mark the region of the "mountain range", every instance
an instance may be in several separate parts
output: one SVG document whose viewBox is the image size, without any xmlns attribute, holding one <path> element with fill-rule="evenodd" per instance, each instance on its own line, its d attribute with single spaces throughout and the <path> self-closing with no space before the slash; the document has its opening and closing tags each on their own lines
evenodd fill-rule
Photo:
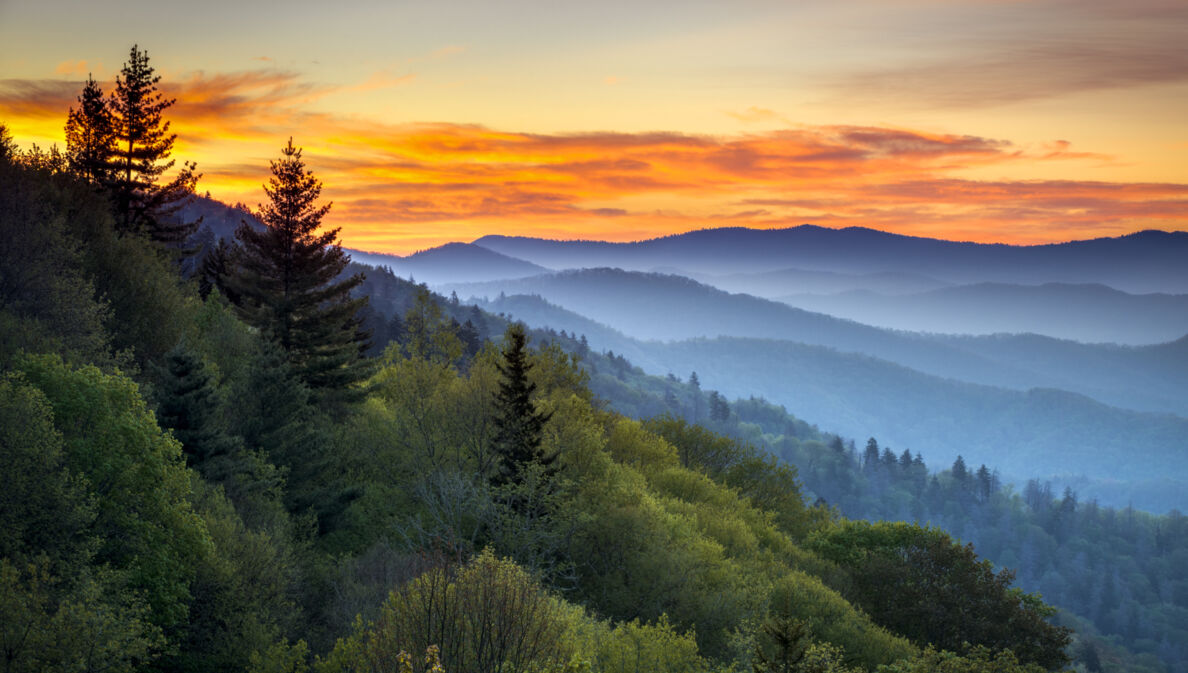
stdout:
<svg viewBox="0 0 1188 673">
<path fill-rule="evenodd" d="M 779 301 L 803 309 L 850 319 L 871 325 L 895 329 L 943 333 L 987 334 L 1032 332 L 1059 338 L 1098 343 L 1146 344 L 1166 342 L 1188 334 L 1188 295 L 1157 293 L 1134 295 L 1100 284 L 1047 283 L 1036 286 L 996 283 L 978 283 L 940 288 L 917 293 L 897 294 L 860 290 L 829 294 L 796 294 L 778 297 Z"/>
<path fill-rule="evenodd" d="M 652 373 L 685 376 L 696 370 L 704 386 L 734 397 L 760 395 L 829 430 L 856 437 L 878 436 L 881 442 L 924 453 L 932 464 L 942 464 L 960 454 L 1021 479 L 1036 476 L 1115 483 L 1112 493 L 1134 498 L 1136 486 L 1158 477 L 1174 491 L 1188 482 L 1188 321 L 1184 293 L 1188 286 L 1188 234 L 1156 232 L 1046 246 L 981 245 L 898 236 L 862 229 L 833 230 L 805 226 L 784 230 L 719 229 L 626 244 L 487 236 L 472 243 L 453 243 L 403 257 L 351 251 L 353 261 L 389 268 L 395 274 L 476 299 L 485 309 L 530 323 L 585 335 L 594 350 L 612 350 Z M 244 212 L 207 205 L 207 238 L 227 236 Z M 782 301 L 730 291 L 744 288 Z M 1045 332 L 1078 340 L 1018 332 Z M 1118 345 L 1083 341 L 1111 341 L 1142 345 Z"/>
<path fill-rule="evenodd" d="M 828 229 L 809 224 L 786 229 L 764 230 L 741 228 L 710 229 L 631 243 L 584 241 L 556 241 L 523 237 L 485 236 L 473 244 L 555 270 L 606 266 L 634 270 L 679 269 L 686 273 L 729 274 L 766 272 L 792 268 L 848 274 L 899 273 L 919 275 L 950 283 L 1000 282 L 1017 284 L 1068 283 L 1100 283 L 1131 293 L 1188 293 L 1188 232 L 1143 231 L 1125 236 L 1031 246 L 958 242 L 900 235 L 863 228 Z"/>
<path fill-rule="evenodd" d="M 738 337 L 780 340 L 828 347 L 838 351 L 868 355 L 939 377 L 1020 390 L 1040 387 L 1064 389 L 1086 395 L 1108 404 L 1143 411 L 1188 414 L 1188 348 L 1135 347 L 1081 343 L 1032 335 L 955 336 L 888 330 L 795 308 L 743 294 L 730 294 L 683 277 L 608 269 L 586 269 L 508 281 L 444 286 L 464 297 L 497 298 L 500 293 L 535 295 L 640 341 L 679 341 L 698 338 Z M 625 349 L 612 341 L 601 348 Z"/>
<path fill-rule="evenodd" d="M 927 373 L 877 357 L 785 340 L 730 337 L 702 338 L 673 342 L 641 341 L 535 296 L 507 295 L 480 304 L 484 309 L 537 326 L 547 326 L 585 337 L 593 349 L 620 354 L 649 373 L 687 378 L 695 371 L 704 388 L 717 390 L 729 398 L 764 397 L 831 431 L 854 437 L 876 436 L 881 444 L 922 453 L 931 464 L 946 465 L 962 454 L 967 462 L 993 465 L 1018 484 L 1032 477 L 1058 478 L 1061 483 L 1082 482 L 1078 489 L 1086 497 L 1100 496 L 1103 502 L 1161 511 L 1170 505 L 1184 509 L 1183 487 L 1188 484 L 1188 419 L 1175 414 L 1142 412 L 1106 404 L 1081 394 L 1052 387 L 1011 388 L 985 385 Z M 1095 358 L 1096 347 L 1028 337 L 1002 337 L 986 341 L 988 353 L 1029 352 L 1034 356 L 1072 346 L 1065 357 Z M 1144 359 L 1151 363 L 1175 361 L 1182 367 L 1188 360 L 1187 337 L 1176 343 L 1141 349 L 1126 349 L 1133 358 L 1123 360 L 1137 368 Z M 1114 361 L 1118 383 L 1142 376 Z M 1184 381 L 1183 373 L 1168 376 Z"/>
</svg>

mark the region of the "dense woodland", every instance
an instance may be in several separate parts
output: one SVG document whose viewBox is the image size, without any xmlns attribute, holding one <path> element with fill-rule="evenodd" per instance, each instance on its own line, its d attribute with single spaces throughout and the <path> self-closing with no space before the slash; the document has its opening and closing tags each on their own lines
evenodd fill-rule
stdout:
<svg viewBox="0 0 1188 673">
<path fill-rule="evenodd" d="M 1019 488 L 1003 483 L 996 470 L 959 461 L 939 471 L 929 467 L 918 453 L 881 446 L 873 437 L 860 444 L 824 431 L 759 398 L 726 401 L 717 391 L 701 389 L 695 373 L 687 379 L 650 377 L 619 355 L 584 351 L 580 337 L 544 332 L 540 336 L 586 354 L 583 365 L 591 374 L 591 389 L 622 413 L 645 419 L 670 417 L 698 424 L 727 441 L 757 447 L 796 467 L 804 497 L 832 507 L 845 517 L 875 521 L 906 521 L 934 525 L 974 545 L 980 555 L 1016 572 L 1016 585 L 1039 594 L 1062 611 L 1056 621 L 1075 628 L 1079 642 L 1072 647 L 1074 658 L 1112 670 L 1111 659 L 1125 670 L 1186 670 L 1188 630 L 1188 519 L 1176 510 L 1160 517 L 1130 508 L 1101 507 L 1094 500 L 1082 501 L 1071 488 L 1055 491 L 1050 483 L 1030 480 Z"/>
<path fill-rule="evenodd" d="M 1039 485 L 1016 497 L 977 469 L 930 473 L 915 456 L 902 459 L 872 444 L 877 460 L 759 400 L 731 402 L 690 382 L 645 378 L 622 358 L 589 352 L 580 336 L 534 332 L 376 269 L 352 266 L 321 221 L 320 186 L 291 140 L 283 147 L 255 215 L 263 227 L 243 223 L 232 239 L 200 245 L 180 206 L 199 178 L 192 163 L 165 182 L 173 142 L 148 56 L 134 47 L 113 93 L 89 82 L 69 118 L 67 151 L 19 150 L 0 126 L 0 662 L 3 671 L 748 671 L 995 671 L 1182 669 L 1184 534 L 1182 516 L 1152 517 L 1054 499 Z M 1012 552 L 1025 589 L 1060 584 L 1098 630 L 1013 585 Z M 985 547 L 996 566 L 944 530 Z M 861 520 L 934 520 L 942 528 Z"/>
</svg>

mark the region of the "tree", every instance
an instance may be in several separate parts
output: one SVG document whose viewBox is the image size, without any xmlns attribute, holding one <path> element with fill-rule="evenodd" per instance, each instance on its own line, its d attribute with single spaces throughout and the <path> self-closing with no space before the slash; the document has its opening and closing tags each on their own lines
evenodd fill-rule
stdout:
<svg viewBox="0 0 1188 673">
<path fill-rule="evenodd" d="M 864 452 L 862 463 L 863 469 L 868 472 L 874 471 L 879 465 L 880 450 L 877 440 L 872 437 L 868 439 Z"/>
<path fill-rule="evenodd" d="M 178 212 L 192 194 L 200 175 L 195 172 L 196 164 L 187 161 L 173 179 L 165 184 L 157 184 L 160 177 L 176 163 L 169 159 L 177 135 L 169 133 L 170 123 L 162 119 L 162 113 L 176 101 L 165 99 L 156 88 L 160 79 L 149 64 L 148 54 L 134 46 L 116 81 L 116 87 L 108 104 L 113 128 L 112 172 L 110 183 L 118 226 L 125 231 L 142 231 L 158 242 L 178 246 L 197 230 L 198 222 L 185 223 L 178 220 Z"/>
<path fill-rule="evenodd" d="M 709 408 L 711 420 L 722 422 L 729 420 L 731 411 L 728 403 L 724 397 L 716 391 L 712 391 L 709 400 Z"/>
<path fill-rule="evenodd" d="M 233 249 L 226 239 L 220 238 L 217 243 L 206 252 L 198 269 L 199 291 L 200 295 L 204 300 L 208 297 L 211 290 L 217 287 L 222 295 L 233 303 L 237 303 L 238 297 L 227 282 L 232 271 L 231 260 Z"/>
<path fill-rule="evenodd" d="M 62 437 L 66 468 L 85 479 L 90 497 L 95 501 L 95 517 L 87 532 L 97 539 L 94 562 L 125 574 L 128 588 L 143 595 L 149 610 L 147 620 L 166 630 L 185 622 L 196 565 L 207 562 L 213 549 L 208 532 L 190 505 L 191 475 L 185 466 L 180 445 L 160 429 L 144 402 L 135 382 L 119 374 L 107 374 L 92 366 L 74 369 L 55 356 L 24 356 L 16 365 L 24 380 L 41 391 L 51 408 L 54 427 Z"/>
<path fill-rule="evenodd" d="M 959 455 L 956 459 L 951 469 L 952 476 L 960 483 L 963 484 L 969 479 L 969 472 L 962 456 Z"/>
<path fill-rule="evenodd" d="M 526 347 L 527 337 L 522 324 L 512 323 L 504 336 L 503 363 L 496 365 L 503 379 L 496 397 L 495 434 L 492 448 L 499 462 L 491 479 L 496 486 L 520 482 L 527 465 L 537 463 L 547 468 L 556 460 L 557 454 L 546 455 L 541 452 L 542 428 L 552 415 L 539 412 L 531 398 L 536 386 L 527 379 L 531 365 L 527 359 Z"/>
<path fill-rule="evenodd" d="M 79 108 L 69 110 L 65 131 L 66 139 L 66 159 L 69 170 L 92 184 L 105 186 L 110 184 L 115 140 L 114 120 L 103 92 L 90 74 L 79 99 Z"/>
<path fill-rule="evenodd" d="M 111 338 L 104 326 L 111 314 L 85 269 L 88 250 L 72 234 L 71 227 L 91 217 L 108 218 L 105 208 L 90 190 L 18 163 L 10 152 L 8 158 L 0 157 L 0 367 L 6 366 L 10 358 L 19 350 L 59 352 L 71 359 L 102 363 L 108 362 Z M 0 125 L 0 156 L 6 153 L 7 131 Z"/>
<path fill-rule="evenodd" d="M 363 392 L 349 392 L 353 385 L 369 376 L 371 367 L 362 357 L 368 346 L 368 334 L 361 329 L 360 309 L 367 303 L 367 297 L 351 298 L 350 292 L 364 281 L 361 273 L 338 281 L 350 259 L 336 243 L 339 228 L 317 232 L 331 204 L 316 206 L 322 185 L 305 166 L 300 149 L 295 147 L 290 139 L 279 160 L 271 162 L 273 176 L 264 189 L 271 202 L 260 207 L 259 216 L 265 227 L 261 232 L 243 221 L 235 233 L 241 247 L 236 253 L 234 275 L 228 280 L 242 319 L 260 329 L 284 350 L 297 376 L 317 395 L 324 397 L 332 393 L 349 398 L 359 397 Z"/>
<path fill-rule="evenodd" d="M 188 464 L 199 467 L 211 459 L 235 452 L 242 445 L 216 426 L 217 404 L 212 377 L 200 357 L 180 344 L 167 354 L 164 366 L 155 366 L 160 381 L 156 391 L 158 420 L 162 427 L 173 431 L 174 437 L 180 442 Z"/>
<path fill-rule="evenodd" d="M 376 672 L 401 671 L 400 661 L 408 651 L 420 652 L 439 645 L 440 663 L 449 672 L 497 673 L 519 671 L 560 671 L 575 656 L 576 644 L 571 636 L 581 615 L 549 593 L 527 572 L 508 559 L 499 559 L 488 548 L 454 573 L 437 567 L 393 590 L 373 623 L 357 622 L 354 633 L 339 641 L 329 657 L 326 669 Z"/>
<path fill-rule="evenodd" d="M 794 673 L 800 670 L 800 663 L 804 658 L 811 643 L 807 626 L 803 620 L 792 618 L 777 613 L 768 616 L 762 623 L 753 655 L 752 666 L 754 673 Z"/>
<path fill-rule="evenodd" d="M 920 644 L 966 654 L 972 646 L 984 646 L 995 652 L 1011 649 L 1021 662 L 1037 664 L 1052 671 L 1069 663 L 1064 650 L 1070 640 L 1070 630 L 1047 623 L 1046 619 L 1056 612 L 1035 595 L 1011 588 L 1015 573 L 1005 569 L 996 572 L 992 563 L 978 558 L 971 545 L 960 545 L 941 530 L 902 523 L 876 523 L 850 521 L 812 538 L 810 548 L 824 558 L 839 564 L 850 576 L 849 598 L 877 623 Z"/>
</svg>

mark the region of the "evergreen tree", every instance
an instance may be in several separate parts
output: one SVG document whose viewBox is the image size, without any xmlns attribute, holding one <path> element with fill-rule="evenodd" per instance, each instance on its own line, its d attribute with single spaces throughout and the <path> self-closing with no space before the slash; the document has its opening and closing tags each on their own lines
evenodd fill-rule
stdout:
<svg viewBox="0 0 1188 673">
<path fill-rule="evenodd" d="M 284 350 L 296 374 L 317 395 L 335 394 L 353 399 L 363 392 L 349 393 L 350 388 L 370 375 L 370 364 L 361 357 L 368 346 L 368 336 L 361 328 L 360 310 L 367 302 L 367 297 L 351 298 L 350 292 L 364 281 L 361 273 L 338 281 L 350 259 L 336 243 L 339 228 L 317 233 L 330 205 L 316 206 L 322 185 L 305 166 L 299 148 L 294 148 L 291 138 L 278 160 L 271 163 L 273 176 L 264 188 L 271 202 L 261 207 L 258 218 L 267 226 L 261 232 L 242 222 L 235 235 L 242 245 L 235 257 L 235 272 L 230 282 L 241 317 L 264 332 Z"/>
<path fill-rule="evenodd" d="M 710 416 L 712 420 L 720 422 L 725 422 L 729 420 L 731 411 L 728 403 L 724 397 L 716 391 L 712 391 L 709 398 Z"/>
<path fill-rule="evenodd" d="M 497 365 L 502 378 L 496 398 L 495 434 L 492 448 L 499 461 L 491 480 L 494 485 L 518 484 L 527 465 L 537 463 L 546 469 L 551 467 L 558 455 L 544 455 L 541 451 L 541 435 L 543 426 L 552 415 L 539 412 L 531 398 L 536 386 L 527 379 L 531 366 L 527 358 L 527 337 L 522 324 L 512 323 L 506 332 L 503 353 L 503 362 Z"/>
<path fill-rule="evenodd" d="M 960 483 L 963 484 L 969 479 L 969 472 L 964 461 L 963 457 L 959 455 L 955 461 L 951 469 L 952 476 Z"/>
<path fill-rule="evenodd" d="M 78 101 L 80 106 L 77 110 L 72 107 L 69 111 L 65 129 L 67 165 L 70 171 L 93 184 L 106 186 L 110 183 L 115 139 L 114 121 L 103 92 L 90 74 Z"/>
<path fill-rule="evenodd" d="M 802 670 L 801 664 L 812 642 L 807 625 L 804 621 L 776 613 L 768 616 L 761 625 L 752 659 L 752 670 L 756 673 L 795 673 Z"/>
<path fill-rule="evenodd" d="M 116 86 L 108 105 L 112 117 L 114 145 L 112 156 L 111 190 L 118 224 L 123 230 L 144 232 L 157 242 L 178 246 L 197 230 L 198 222 L 185 223 L 178 220 L 178 212 L 191 196 L 200 175 L 195 172 L 196 164 L 187 161 L 172 180 L 164 184 L 157 184 L 160 177 L 176 163 L 169 159 L 177 135 L 169 132 L 170 123 L 162 119 L 162 113 L 174 103 L 174 99 L 165 99 L 156 88 L 160 78 L 149 64 L 148 54 L 134 46 L 116 81 Z"/>
<path fill-rule="evenodd" d="M 210 248 L 203 258 L 198 270 L 200 296 L 205 300 L 211 290 L 217 287 L 225 298 L 234 303 L 238 303 L 238 295 L 227 281 L 230 277 L 233 270 L 232 263 L 233 247 L 224 239 L 219 239 L 217 244 Z"/>
<path fill-rule="evenodd" d="M 880 452 L 878 443 L 876 439 L 872 437 L 869 438 L 864 451 L 862 464 L 865 471 L 870 472 L 874 471 L 879 466 Z"/>
<path fill-rule="evenodd" d="M 212 378 L 201 359 L 180 344 L 166 355 L 164 366 L 156 367 L 160 383 L 155 395 L 158 401 L 157 419 L 162 428 L 171 429 L 175 437 L 181 442 L 188 464 L 198 466 L 213 458 L 233 452 L 240 445 L 216 427 L 217 403 Z"/>
<path fill-rule="evenodd" d="M 471 359 L 481 350 L 483 341 L 477 328 L 472 321 L 469 319 L 459 327 L 457 334 L 464 347 L 464 355 L 467 359 Z"/>
</svg>

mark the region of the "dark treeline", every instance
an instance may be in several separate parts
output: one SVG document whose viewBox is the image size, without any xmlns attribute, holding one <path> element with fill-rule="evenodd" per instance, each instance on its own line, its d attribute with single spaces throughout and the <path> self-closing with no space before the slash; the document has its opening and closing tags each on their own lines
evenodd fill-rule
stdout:
<svg viewBox="0 0 1188 673">
<path fill-rule="evenodd" d="M 534 333 L 379 270 L 350 266 L 332 229 L 323 228 L 319 184 L 291 140 L 281 150 L 259 208 L 228 238 L 198 240 L 179 205 L 197 184 L 192 164 L 167 181 L 172 141 L 147 55 L 134 47 L 111 98 L 87 83 L 66 151 L 19 150 L 0 129 L 0 671 L 482 672 L 585 671 L 1027 672 L 1062 669 L 1075 657 L 1087 667 L 1122 665 L 1105 655 L 1093 660 L 1039 597 L 1012 588 L 1012 577 L 939 529 L 910 524 L 850 521 L 814 501 L 827 495 L 815 469 L 805 466 L 808 491 L 798 481 L 796 448 L 816 454 L 817 431 L 760 402 L 730 404 L 718 394 L 659 380 L 668 396 L 621 383 L 635 373 L 625 359 L 583 352 L 583 338 Z M 657 404 L 693 417 L 648 413 L 644 422 L 610 409 L 612 403 L 635 412 Z M 843 449 L 838 471 L 875 484 Z M 1120 605 L 1129 605 L 1127 574 L 1114 587 Z M 786 439 L 769 443 L 786 463 L 761 448 L 765 434 Z M 872 503 L 888 499 L 869 486 Z"/>
</svg>

